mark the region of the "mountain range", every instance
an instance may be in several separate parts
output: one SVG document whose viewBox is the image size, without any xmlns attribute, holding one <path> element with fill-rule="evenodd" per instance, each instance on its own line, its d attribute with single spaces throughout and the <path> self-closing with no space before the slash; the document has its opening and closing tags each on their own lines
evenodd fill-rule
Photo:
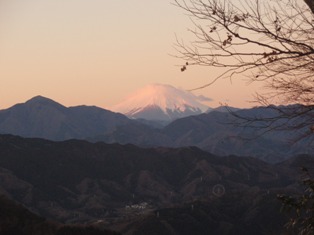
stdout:
<svg viewBox="0 0 314 235">
<path fill-rule="evenodd" d="M 290 215 L 280 212 L 281 202 L 275 198 L 277 194 L 295 195 L 303 191 L 298 181 L 300 174 L 299 168 L 303 166 L 312 166 L 314 162 L 313 156 L 307 155 L 296 156 L 278 164 L 270 164 L 251 157 L 239 157 L 235 156 L 219 157 L 194 147 L 174 148 L 153 148 L 145 149 L 130 145 L 95 143 L 79 140 L 72 140 L 57 142 L 41 139 L 25 138 L 9 135 L 0 135 L 0 193 L 22 205 L 32 212 L 52 220 L 65 223 L 79 223 L 117 231 L 126 234 L 138 235 L 142 234 L 177 235 L 193 234 L 197 235 L 210 234 L 218 235 L 245 234 L 267 235 L 272 234 L 295 234 L 294 230 L 286 230 L 284 226 Z"/>
<path fill-rule="evenodd" d="M 226 112 L 223 107 L 202 114 L 190 116 L 174 120 L 163 128 L 151 120 L 130 119 L 121 114 L 93 106 L 84 106 L 66 107 L 50 99 L 38 95 L 24 103 L 18 104 L 4 110 L 0 110 L 0 133 L 18 135 L 24 137 L 35 137 L 53 140 L 86 139 L 92 142 L 103 141 L 107 143 L 133 144 L 143 147 L 154 147 L 159 146 L 172 147 L 196 146 L 202 149 L 218 155 L 227 155 L 234 154 L 244 156 L 253 156 L 271 162 L 278 162 L 298 154 L 312 154 L 314 140 L 310 139 L 294 142 L 298 137 L 297 131 L 283 131 L 271 132 L 260 135 L 260 130 L 256 124 L 248 126 L 242 124 L 236 116 L 255 117 L 273 117 L 275 111 L 266 107 L 259 107 L 241 110 L 237 109 Z"/>
<path fill-rule="evenodd" d="M 86 106 L 66 107 L 50 99 L 41 96 L 37 96 L 24 103 L 14 105 L 10 108 L 4 110 L 0 110 L 0 133 L 8 133 L 28 137 L 36 137 L 54 140 L 62 140 L 74 138 L 83 139 L 87 137 L 95 136 L 95 134 L 102 134 L 109 133 L 115 129 L 119 125 L 132 125 L 133 121 L 121 114 L 110 112 L 110 111 L 93 106 Z"/>
<path fill-rule="evenodd" d="M 279 162 L 289 158 L 297 154 L 312 154 L 314 146 L 313 136 L 302 140 L 298 140 L 300 134 L 296 131 L 285 130 L 268 132 L 262 133 L 266 130 L 257 126 L 265 126 L 260 122 L 246 125 L 244 121 L 237 116 L 249 118 L 260 117 L 273 117 L 277 115 L 276 110 L 265 107 L 250 108 L 252 109 L 237 110 L 230 112 L 220 111 L 213 111 L 199 115 L 195 115 L 175 120 L 161 129 L 156 129 L 148 128 L 144 129 L 133 126 L 118 126 L 111 134 L 96 136 L 89 139 L 91 142 L 103 141 L 107 143 L 118 143 L 125 144 L 129 143 L 144 147 L 163 146 L 173 147 L 196 146 L 211 153 L 223 156 L 233 154 L 241 156 L 252 156 L 270 162 Z"/>
</svg>

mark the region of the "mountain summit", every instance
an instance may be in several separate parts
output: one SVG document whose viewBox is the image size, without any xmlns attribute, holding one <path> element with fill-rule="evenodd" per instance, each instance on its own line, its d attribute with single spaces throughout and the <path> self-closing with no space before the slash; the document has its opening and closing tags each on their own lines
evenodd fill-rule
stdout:
<svg viewBox="0 0 314 235">
<path fill-rule="evenodd" d="M 187 91 L 182 90 L 169 85 L 159 84 L 153 84 L 145 87 L 137 91 L 126 99 L 126 100 L 117 105 L 112 108 L 115 112 L 119 112 L 124 114 L 131 118 L 141 118 L 149 120 L 171 121 L 180 118 L 188 116 L 200 114 L 204 112 L 208 111 L 209 107 L 203 104 L 200 98 Z"/>
<path fill-rule="evenodd" d="M 23 103 L 17 104 L 7 109 L 0 110 L 0 134 L 12 134 L 27 137 L 35 137 L 56 140 L 63 140 L 76 138 L 79 139 L 83 139 L 91 136 L 95 136 L 109 133 L 116 129 L 118 126 L 129 125 L 134 125 L 135 121 L 129 119 L 123 115 L 114 113 L 104 109 L 93 106 L 82 106 L 66 107 L 58 103 L 51 99 L 41 96 L 37 96 Z"/>
</svg>

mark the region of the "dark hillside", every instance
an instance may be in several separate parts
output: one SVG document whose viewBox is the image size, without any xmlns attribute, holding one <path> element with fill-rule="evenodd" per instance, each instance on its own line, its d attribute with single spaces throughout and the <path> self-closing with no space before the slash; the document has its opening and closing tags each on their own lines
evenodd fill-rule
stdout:
<svg viewBox="0 0 314 235">
<path fill-rule="evenodd" d="M 83 234 L 94 235 L 118 235 L 118 233 L 112 231 L 104 230 L 90 226 L 68 225 L 64 225 L 55 222 L 49 221 L 29 211 L 23 207 L 10 200 L 4 196 L 0 196 L 0 234 L 3 235 L 79 235 Z"/>
<path fill-rule="evenodd" d="M 255 227 L 260 227 L 258 234 L 268 235 L 272 230 L 276 235 L 283 231 L 282 226 L 288 218 L 280 212 L 281 203 L 276 199 L 277 193 L 298 194 L 302 188 L 298 182 L 299 176 L 299 169 L 303 164 L 314 165 L 314 158 L 309 155 L 299 156 L 280 164 L 273 165 L 255 158 L 234 156 L 220 157 L 205 152 L 195 147 L 173 148 L 141 148 L 131 145 L 97 143 L 93 144 L 83 140 L 72 140 L 57 142 L 39 139 L 29 139 L 8 135 L 0 135 L 0 192 L 10 197 L 40 215 L 60 222 L 92 224 L 127 234 L 144 234 L 147 227 L 164 234 L 185 234 L 203 234 L 207 227 L 216 234 L 246 234 L 244 230 L 253 231 Z M 193 233 L 197 227 L 202 231 Z M 222 231 L 226 224 L 229 229 Z M 165 211 L 167 216 L 161 217 Z"/>
</svg>

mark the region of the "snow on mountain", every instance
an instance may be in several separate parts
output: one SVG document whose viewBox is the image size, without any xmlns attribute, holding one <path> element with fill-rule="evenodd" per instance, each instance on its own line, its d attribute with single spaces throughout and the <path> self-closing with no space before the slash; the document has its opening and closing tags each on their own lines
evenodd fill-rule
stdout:
<svg viewBox="0 0 314 235">
<path fill-rule="evenodd" d="M 122 113 L 132 118 L 141 118 L 149 120 L 153 120 L 170 121 L 175 119 L 184 117 L 192 115 L 196 115 L 208 111 L 209 107 L 201 102 L 201 98 L 187 91 L 182 90 L 169 85 L 159 84 L 153 84 L 145 87 L 137 91 L 133 94 L 129 96 L 126 100 L 117 105 L 111 108 L 113 111 Z"/>
</svg>

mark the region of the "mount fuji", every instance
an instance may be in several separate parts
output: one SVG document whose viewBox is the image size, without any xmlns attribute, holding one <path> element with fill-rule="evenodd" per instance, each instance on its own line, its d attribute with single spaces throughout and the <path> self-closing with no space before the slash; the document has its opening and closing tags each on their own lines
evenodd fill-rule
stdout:
<svg viewBox="0 0 314 235">
<path fill-rule="evenodd" d="M 137 91 L 131 95 L 118 105 L 113 106 L 111 110 L 121 113 L 129 117 L 129 118 L 168 122 L 176 119 L 199 114 L 209 111 L 210 109 L 207 105 L 203 104 L 204 97 L 199 97 L 187 91 L 182 90 L 174 87 L 170 85 L 160 84 L 153 84 L 145 87 Z"/>
</svg>

